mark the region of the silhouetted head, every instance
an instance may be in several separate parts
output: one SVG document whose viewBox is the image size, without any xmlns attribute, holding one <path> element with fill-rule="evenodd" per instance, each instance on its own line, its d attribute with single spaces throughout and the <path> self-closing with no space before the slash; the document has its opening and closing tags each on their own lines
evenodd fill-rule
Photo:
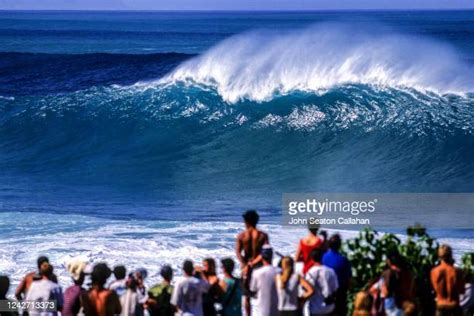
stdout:
<svg viewBox="0 0 474 316">
<path fill-rule="evenodd" d="M 97 263 L 93 268 L 93 270 L 91 274 L 91 280 L 93 285 L 97 285 L 103 287 L 109 277 L 111 276 L 112 272 L 106 263 Z"/>
<path fill-rule="evenodd" d="M 319 224 L 309 224 L 308 227 L 309 232 L 313 235 L 316 236 L 317 236 L 320 226 Z"/>
<path fill-rule="evenodd" d="M 207 258 L 203 260 L 203 272 L 207 275 L 216 275 L 216 264 L 214 259 L 212 258 Z"/>
<path fill-rule="evenodd" d="M 256 227 L 259 221 L 259 217 L 258 213 L 254 210 L 248 210 L 242 215 L 244 220 L 245 224 L 251 227 Z"/>
<path fill-rule="evenodd" d="M 223 268 L 224 272 L 230 275 L 232 275 L 233 271 L 235 267 L 235 263 L 233 259 L 229 258 L 225 258 L 221 260 L 222 270 Z"/>
<path fill-rule="evenodd" d="M 170 265 L 165 265 L 161 268 L 160 272 L 160 276 L 161 275 L 163 279 L 169 282 L 172 280 L 173 276 L 173 271 Z"/>
<path fill-rule="evenodd" d="M 134 273 L 134 274 L 137 279 L 138 280 L 142 280 L 142 281 L 146 279 L 148 275 L 148 271 L 145 268 L 141 267 L 143 268 L 138 268 Z"/>
<path fill-rule="evenodd" d="M 41 270 L 43 269 L 47 269 L 47 265 L 49 265 L 49 259 L 45 256 L 39 256 L 37 260 L 37 264 L 38 270 L 40 273 L 41 275 Z"/>
<path fill-rule="evenodd" d="M 328 245 L 331 250 L 335 251 L 339 251 L 342 243 L 341 238 L 339 234 L 336 234 L 332 235 L 328 242 Z"/>
<path fill-rule="evenodd" d="M 272 262 L 273 255 L 273 251 L 272 247 L 268 245 L 264 245 L 262 248 L 261 253 L 262 258 L 264 262 L 271 264 Z"/>
<path fill-rule="evenodd" d="M 398 249 L 394 248 L 392 249 L 390 249 L 387 254 L 387 262 L 389 265 L 393 265 L 397 267 L 401 267 L 403 264 L 403 258 L 399 252 Z"/>
<path fill-rule="evenodd" d="M 323 254 L 323 251 L 321 249 L 317 248 L 311 251 L 310 256 L 313 261 L 317 263 L 321 263 Z"/>
<path fill-rule="evenodd" d="M 53 270 L 54 270 L 53 266 L 48 263 L 44 263 L 41 268 L 40 273 L 41 277 L 47 278 L 49 279 L 53 279 Z"/>
<path fill-rule="evenodd" d="M 194 269 L 193 262 L 189 260 L 185 260 L 183 264 L 183 271 L 184 271 L 186 275 L 191 276 L 193 275 Z"/>
<path fill-rule="evenodd" d="M 443 261 L 447 263 L 452 263 L 454 262 L 452 252 L 452 248 L 448 245 L 444 244 L 438 247 L 438 258 Z"/>
<path fill-rule="evenodd" d="M 131 289 L 132 291 L 136 291 L 137 286 L 138 288 L 139 282 L 136 277 L 136 274 L 134 273 L 130 273 L 126 281 L 126 285 L 128 289 Z"/>
<path fill-rule="evenodd" d="M 8 277 L 3 275 L 1 276 L 0 277 L 0 299 L 5 299 L 7 293 L 10 285 L 10 281 Z"/>
<path fill-rule="evenodd" d="M 120 280 L 125 279 L 126 275 L 126 267 L 122 265 L 117 265 L 119 266 L 115 266 L 113 270 L 114 277 L 118 280 Z"/>
</svg>

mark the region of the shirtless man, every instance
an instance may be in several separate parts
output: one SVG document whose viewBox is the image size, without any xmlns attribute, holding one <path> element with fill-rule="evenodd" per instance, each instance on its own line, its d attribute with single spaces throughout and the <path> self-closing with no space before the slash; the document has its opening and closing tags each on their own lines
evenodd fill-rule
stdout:
<svg viewBox="0 0 474 316">
<path fill-rule="evenodd" d="M 243 217 L 245 225 L 245 230 L 238 235 L 236 245 L 236 254 L 241 266 L 245 300 L 244 305 L 245 311 L 247 316 L 250 316 L 251 311 L 250 300 L 252 294 L 249 289 L 250 282 L 251 278 L 252 270 L 261 266 L 262 262 L 261 252 L 264 245 L 269 244 L 269 239 L 267 234 L 257 229 L 257 225 L 259 220 L 259 215 L 254 209 L 244 212 Z"/>
</svg>

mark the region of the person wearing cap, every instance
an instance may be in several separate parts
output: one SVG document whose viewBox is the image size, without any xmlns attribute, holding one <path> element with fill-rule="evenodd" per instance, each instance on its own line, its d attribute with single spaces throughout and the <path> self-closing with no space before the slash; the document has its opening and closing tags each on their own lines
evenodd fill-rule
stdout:
<svg viewBox="0 0 474 316">
<path fill-rule="evenodd" d="M 173 316 L 175 313 L 175 309 L 173 305 L 171 305 L 171 297 L 174 289 L 171 283 L 173 276 L 173 271 L 170 265 L 166 265 L 161 268 L 160 273 L 162 278 L 162 282 L 157 284 L 150 288 L 148 293 L 149 297 L 148 304 L 148 309 L 150 316 Z"/>
<path fill-rule="evenodd" d="M 278 315 L 278 295 L 276 285 L 276 277 L 278 273 L 277 269 L 272 266 L 273 250 L 269 245 L 263 245 L 261 252 L 261 258 L 263 266 L 254 270 L 250 284 L 250 291 L 256 293 L 257 303 L 257 315 L 274 316 Z"/>
<path fill-rule="evenodd" d="M 28 291 L 32 283 L 36 279 L 40 279 L 44 272 L 49 269 L 50 266 L 48 258 L 44 256 L 40 256 L 37 260 L 37 266 L 38 270 L 35 272 L 31 272 L 26 275 L 22 280 L 18 286 L 15 292 L 15 296 L 18 300 L 22 300 Z M 52 281 L 57 281 L 56 277 L 53 273 L 50 277 Z"/>
<path fill-rule="evenodd" d="M 61 287 L 55 282 L 51 281 L 53 273 L 53 267 L 48 263 L 43 263 L 41 267 L 41 273 L 39 277 L 32 282 L 29 288 L 25 298 L 26 301 L 33 301 L 37 302 L 42 301 L 56 301 L 57 311 L 45 312 L 41 310 L 37 310 L 32 307 L 27 311 L 30 316 L 54 316 L 58 315 L 58 311 L 62 311 L 63 303 L 63 295 Z"/>
<path fill-rule="evenodd" d="M 73 285 L 67 288 L 64 293 L 64 305 L 61 314 L 64 316 L 73 316 L 77 315 L 80 311 L 81 307 L 80 296 L 85 290 L 82 286 L 84 282 L 85 276 L 84 270 L 87 266 L 87 263 L 84 259 L 76 258 L 71 260 L 65 265 L 72 278 Z"/>
<path fill-rule="evenodd" d="M 454 265 L 454 260 L 452 256 L 452 251 L 450 246 L 446 245 L 441 245 L 438 249 L 438 257 L 440 261 L 439 265 L 432 269 L 431 274 L 431 282 L 436 294 L 436 316 L 453 316 L 462 315 L 462 311 L 460 307 L 460 295 L 464 293 L 464 281 L 461 270 L 457 269 Z"/>
<path fill-rule="evenodd" d="M 116 292 L 105 288 L 105 284 L 112 273 L 109 267 L 104 263 L 99 263 L 94 266 L 90 276 L 92 283 L 90 290 L 81 294 L 81 301 L 84 314 L 88 316 L 112 316 L 120 314 L 122 309 L 119 299 Z"/>
<path fill-rule="evenodd" d="M 243 214 L 243 218 L 246 229 L 237 236 L 236 247 L 236 255 L 241 265 L 244 294 L 245 297 L 244 304 L 245 311 L 248 316 L 251 314 L 250 298 L 252 294 L 249 288 L 252 276 L 252 270 L 261 266 L 262 264 L 262 259 L 261 255 L 262 247 L 269 244 L 269 239 L 267 234 L 256 228 L 259 221 L 259 214 L 254 210 L 248 210 Z"/>
<path fill-rule="evenodd" d="M 183 269 L 184 275 L 182 279 L 178 281 L 174 289 L 171 299 L 171 304 L 175 306 L 177 311 L 177 315 L 190 316 L 204 316 L 203 310 L 202 299 L 203 294 L 209 290 L 209 285 L 205 280 L 194 277 L 194 266 L 191 260 L 186 260 L 183 265 Z"/>
</svg>

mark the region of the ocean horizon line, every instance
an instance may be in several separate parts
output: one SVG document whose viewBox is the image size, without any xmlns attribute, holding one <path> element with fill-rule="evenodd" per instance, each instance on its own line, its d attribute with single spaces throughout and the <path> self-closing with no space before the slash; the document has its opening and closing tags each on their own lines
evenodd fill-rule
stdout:
<svg viewBox="0 0 474 316">
<path fill-rule="evenodd" d="M 234 13 L 283 13 L 306 13 L 310 14 L 317 13 L 326 13 L 330 12 L 341 13 L 362 12 L 364 13 L 371 12 L 438 12 L 442 11 L 451 12 L 474 11 L 474 7 L 470 8 L 465 8 L 400 8 L 398 9 L 394 8 L 390 9 L 384 8 L 373 8 L 359 9 L 355 8 L 339 9 L 311 9 L 307 10 L 301 9 L 278 9 L 274 10 L 252 9 L 239 10 L 219 9 L 138 9 L 69 9 L 4 9 L 0 8 L 0 13 L 10 12 L 29 13 L 45 13 L 49 12 L 60 13 L 68 12 L 75 13 L 81 12 L 88 13 L 99 13 L 104 12 L 108 13 L 112 12 L 121 13 Z"/>
</svg>

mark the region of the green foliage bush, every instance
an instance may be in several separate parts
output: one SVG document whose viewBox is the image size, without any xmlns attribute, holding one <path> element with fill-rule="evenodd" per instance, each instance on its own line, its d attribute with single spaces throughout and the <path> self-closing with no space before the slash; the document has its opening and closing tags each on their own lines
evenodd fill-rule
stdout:
<svg viewBox="0 0 474 316">
<path fill-rule="evenodd" d="M 464 253 L 461 259 L 462 264 L 462 268 L 467 278 L 471 283 L 474 282 L 474 253 Z"/>
<path fill-rule="evenodd" d="M 429 278 L 431 268 L 437 263 L 437 254 L 438 242 L 427 233 L 425 228 L 418 226 L 408 227 L 406 232 L 407 236 L 403 241 L 395 235 L 388 233 L 380 234 L 376 231 L 369 229 L 362 230 L 357 237 L 346 241 L 344 245 L 344 250 L 348 258 L 351 262 L 353 275 L 351 291 L 349 298 L 349 310 L 352 310 L 353 295 L 362 290 L 366 290 L 369 285 L 379 278 L 385 267 L 386 256 L 391 250 L 396 249 L 404 256 L 412 270 L 416 279 L 418 304 L 421 308 L 422 315 L 432 315 L 434 307 Z"/>
</svg>

